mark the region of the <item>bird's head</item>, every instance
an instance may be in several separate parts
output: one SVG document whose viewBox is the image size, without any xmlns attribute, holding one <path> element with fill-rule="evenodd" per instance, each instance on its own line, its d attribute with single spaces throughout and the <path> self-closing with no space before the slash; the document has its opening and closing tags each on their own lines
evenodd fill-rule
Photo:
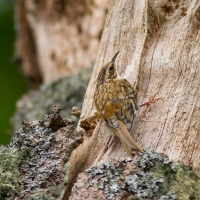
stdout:
<svg viewBox="0 0 200 200">
<path fill-rule="evenodd" d="M 115 64 L 115 60 L 118 54 L 119 54 L 119 50 L 114 56 L 111 61 L 112 62 L 109 62 L 104 66 L 105 70 L 105 75 L 104 82 L 105 82 L 109 79 L 117 78 L 117 70 Z"/>
<path fill-rule="evenodd" d="M 117 71 L 115 63 L 115 60 L 118 54 L 119 54 L 119 50 L 115 55 L 110 62 L 109 62 L 104 66 L 102 68 L 99 73 L 97 83 L 97 88 L 101 85 L 103 85 L 106 81 L 110 79 L 117 78 Z"/>
</svg>

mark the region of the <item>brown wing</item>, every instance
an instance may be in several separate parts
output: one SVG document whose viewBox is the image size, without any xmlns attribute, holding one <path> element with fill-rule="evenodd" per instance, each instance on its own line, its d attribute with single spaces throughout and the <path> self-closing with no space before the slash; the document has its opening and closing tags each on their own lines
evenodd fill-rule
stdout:
<svg viewBox="0 0 200 200">
<path fill-rule="evenodd" d="M 118 119 L 122 121 L 126 126 L 129 131 L 131 130 L 133 122 L 136 112 L 136 107 L 135 94 L 133 89 L 129 82 L 125 79 L 114 79 L 107 81 L 104 85 L 100 86 L 95 95 L 95 103 L 97 110 L 97 116 L 102 116 L 106 120 L 108 124 L 114 128 L 119 129 L 119 124 L 116 119 Z"/>
<path fill-rule="evenodd" d="M 123 87 L 126 92 L 125 97 L 125 99 L 123 101 L 123 105 L 120 109 L 116 114 L 118 119 L 122 121 L 126 126 L 127 130 L 128 128 L 129 133 L 132 127 L 134 118 L 135 118 L 137 108 L 136 99 L 135 95 L 136 96 L 135 92 L 133 88 L 130 84 L 126 79 L 122 79 L 120 80 L 119 81 L 122 89 Z"/>
</svg>

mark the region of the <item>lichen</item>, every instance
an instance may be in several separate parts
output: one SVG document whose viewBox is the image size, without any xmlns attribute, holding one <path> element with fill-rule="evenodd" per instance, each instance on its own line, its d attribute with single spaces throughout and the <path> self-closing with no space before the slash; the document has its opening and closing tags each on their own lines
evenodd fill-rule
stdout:
<svg viewBox="0 0 200 200">
<path fill-rule="evenodd" d="M 190 167 L 180 162 L 171 162 L 168 157 L 162 154 L 158 154 L 148 149 L 147 148 L 146 153 L 140 153 L 135 164 L 132 159 L 126 160 L 122 160 L 108 163 L 108 162 L 100 164 L 99 166 L 94 166 L 86 170 L 88 177 L 88 187 L 96 187 L 103 191 L 104 195 L 109 199 L 145 199 L 162 200 L 169 199 L 174 200 L 179 199 L 183 200 L 194 199 L 200 199 L 200 180 L 198 176 L 195 172 L 190 169 Z M 137 169 L 133 166 L 137 164 Z"/>
<path fill-rule="evenodd" d="M 53 138 L 52 132 L 50 128 L 43 127 L 38 124 L 33 127 L 33 128 L 26 126 L 18 131 L 16 131 L 16 137 L 14 137 L 9 146 L 12 147 L 18 148 L 21 152 L 23 156 L 23 159 L 19 169 L 21 173 L 26 175 L 22 177 L 23 187 L 20 197 L 23 199 L 29 193 L 33 190 L 35 190 L 38 188 L 45 188 L 52 177 L 55 177 L 55 173 L 59 174 L 60 169 L 59 165 L 62 163 L 58 162 L 52 161 L 57 159 L 55 153 L 54 155 L 54 150 L 51 150 L 51 142 Z M 58 180 L 54 180 L 55 184 Z M 48 165 L 45 163 L 48 162 Z"/>
<path fill-rule="evenodd" d="M 17 193 L 19 186 L 20 182 L 21 182 L 20 178 L 20 174 L 18 168 L 21 162 L 22 157 L 20 152 L 15 148 L 9 148 L 2 146 L 0 146 L 0 199 L 14 199 L 14 197 Z"/>
<path fill-rule="evenodd" d="M 165 181 L 161 178 L 158 178 L 153 175 L 153 172 L 150 172 L 146 173 L 142 171 L 139 171 L 139 172 L 133 175 L 129 176 L 127 180 L 126 181 L 126 188 L 127 188 L 129 192 L 134 192 L 139 197 L 152 198 L 157 191 L 162 187 L 162 183 Z"/>
<path fill-rule="evenodd" d="M 146 149 L 145 152 L 146 153 L 140 153 L 139 152 L 140 156 L 138 160 L 138 166 L 144 169 L 145 170 L 147 170 L 159 164 L 164 164 L 168 165 L 170 163 L 169 158 L 163 155 L 159 154 L 156 153 L 151 151 L 150 149 Z"/>
<path fill-rule="evenodd" d="M 98 188 L 104 191 L 104 194 L 108 197 L 106 198 L 111 199 L 114 197 L 118 196 L 119 191 L 123 191 L 123 195 L 128 192 L 135 194 L 139 197 L 152 198 L 162 185 L 163 179 L 155 177 L 152 172 L 148 172 L 146 173 L 142 171 L 138 171 L 138 172 L 132 175 L 130 173 L 126 178 L 123 173 L 125 169 L 127 163 L 132 161 L 132 159 L 128 159 L 128 160 L 123 159 L 118 162 L 114 163 L 105 162 L 97 166 L 92 167 L 87 170 L 86 171 L 89 176 L 89 180 L 88 183 L 91 188 L 94 184 L 97 184 Z"/>
<path fill-rule="evenodd" d="M 170 200 L 168 199 L 173 200 L 177 200 L 177 198 L 175 192 L 171 191 L 170 191 L 165 194 L 160 196 L 159 200 Z"/>
<path fill-rule="evenodd" d="M 21 154 L 21 162 L 19 166 L 19 172 L 21 175 L 21 181 L 19 195 L 17 195 L 19 199 L 50 199 L 49 196 L 52 196 L 50 186 L 56 185 L 60 184 L 63 180 L 65 173 L 64 165 L 69 159 L 72 152 L 83 140 L 82 134 L 76 131 L 74 127 L 74 122 L 70 119 L 62 119 L 59 113 L 61 109 L 54 107 L 54 113 L 49 115 L 45 115 L 40 121 L 33 121 L 31 122 L 23 121 L 23 127 L 19 130 L 15 132 L 15 136 L 12 140 L 8 147 L 17 149 Z"/>
<path fill-rule="evenodd" d="M 90 178 L 89 182 L 89 186 L 93 186 L 96 181 L 97 181 L 98 188 L 104 190 L 104 192 L 108 198 L 108 199 L 112 199 L 113 197 L 117 195 L 118 190 L 125 186 L 119 182 L 122 181 L 124 178 L 122 174 L 123 170 L 124 170 L 123 163 L 124 162 L 118 162 L 116 165 L 112 163 L 106 162 L 99 165 L 100 166 L 95 166 L 88 169 L 86 171 L 88 174 Z M 97 180 L 92 179 L 95 177 Z"/>
</svg>

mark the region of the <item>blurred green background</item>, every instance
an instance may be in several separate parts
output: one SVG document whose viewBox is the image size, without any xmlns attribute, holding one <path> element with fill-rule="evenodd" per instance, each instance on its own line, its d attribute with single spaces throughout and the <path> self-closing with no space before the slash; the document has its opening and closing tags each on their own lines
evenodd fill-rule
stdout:
<svg viewBox="0 0 200 200">
<path fill-rule="evenodd" d="M 0 0 L 0 144 L 9 144 L 11 137 L 8 133 L 13 130 L 12 125 L 11 127 L 10 119 L 13 115 L 15 111 L 15 106 L 16 102 L 22 94 L 26 92 L 28 87 L 25 79 L 22 73 L 21 67 L 17 65 L 12 63 L 11 60 L 14 54 L 14 50 L 16 34 L 14 28 L 14 6 L 15 0 Z"/>
</svg>

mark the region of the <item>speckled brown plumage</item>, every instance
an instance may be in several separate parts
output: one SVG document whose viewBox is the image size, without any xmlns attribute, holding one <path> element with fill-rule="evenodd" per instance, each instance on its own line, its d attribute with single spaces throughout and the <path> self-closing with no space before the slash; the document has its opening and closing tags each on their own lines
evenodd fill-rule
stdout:
<svg viewBox="0 0 200 200">
<path fill-rule="evenodd" d="M 129 132 L 130 132 L 136 112 L 137 108 L 136 99 L 136 94 L 134 89 L 129 82 L 125 79 L 121 79 L 117 77 L 117 72 L 115 64 L 115 59 L 119 52 L 117 52 L 112 61 L 106 64 L 101 70 L 97 79 L 96 92 L 95 90 L 94 100 L 97 111 L 96 116 L 99 118 L 103 118 L 110 126 L 114 128 L 115 132 L 121 141 L 127 153 L 131 156 L 131 149 L 137 150 L 142 152 L 143 150 L 132 138 Z"/>
</svg>

